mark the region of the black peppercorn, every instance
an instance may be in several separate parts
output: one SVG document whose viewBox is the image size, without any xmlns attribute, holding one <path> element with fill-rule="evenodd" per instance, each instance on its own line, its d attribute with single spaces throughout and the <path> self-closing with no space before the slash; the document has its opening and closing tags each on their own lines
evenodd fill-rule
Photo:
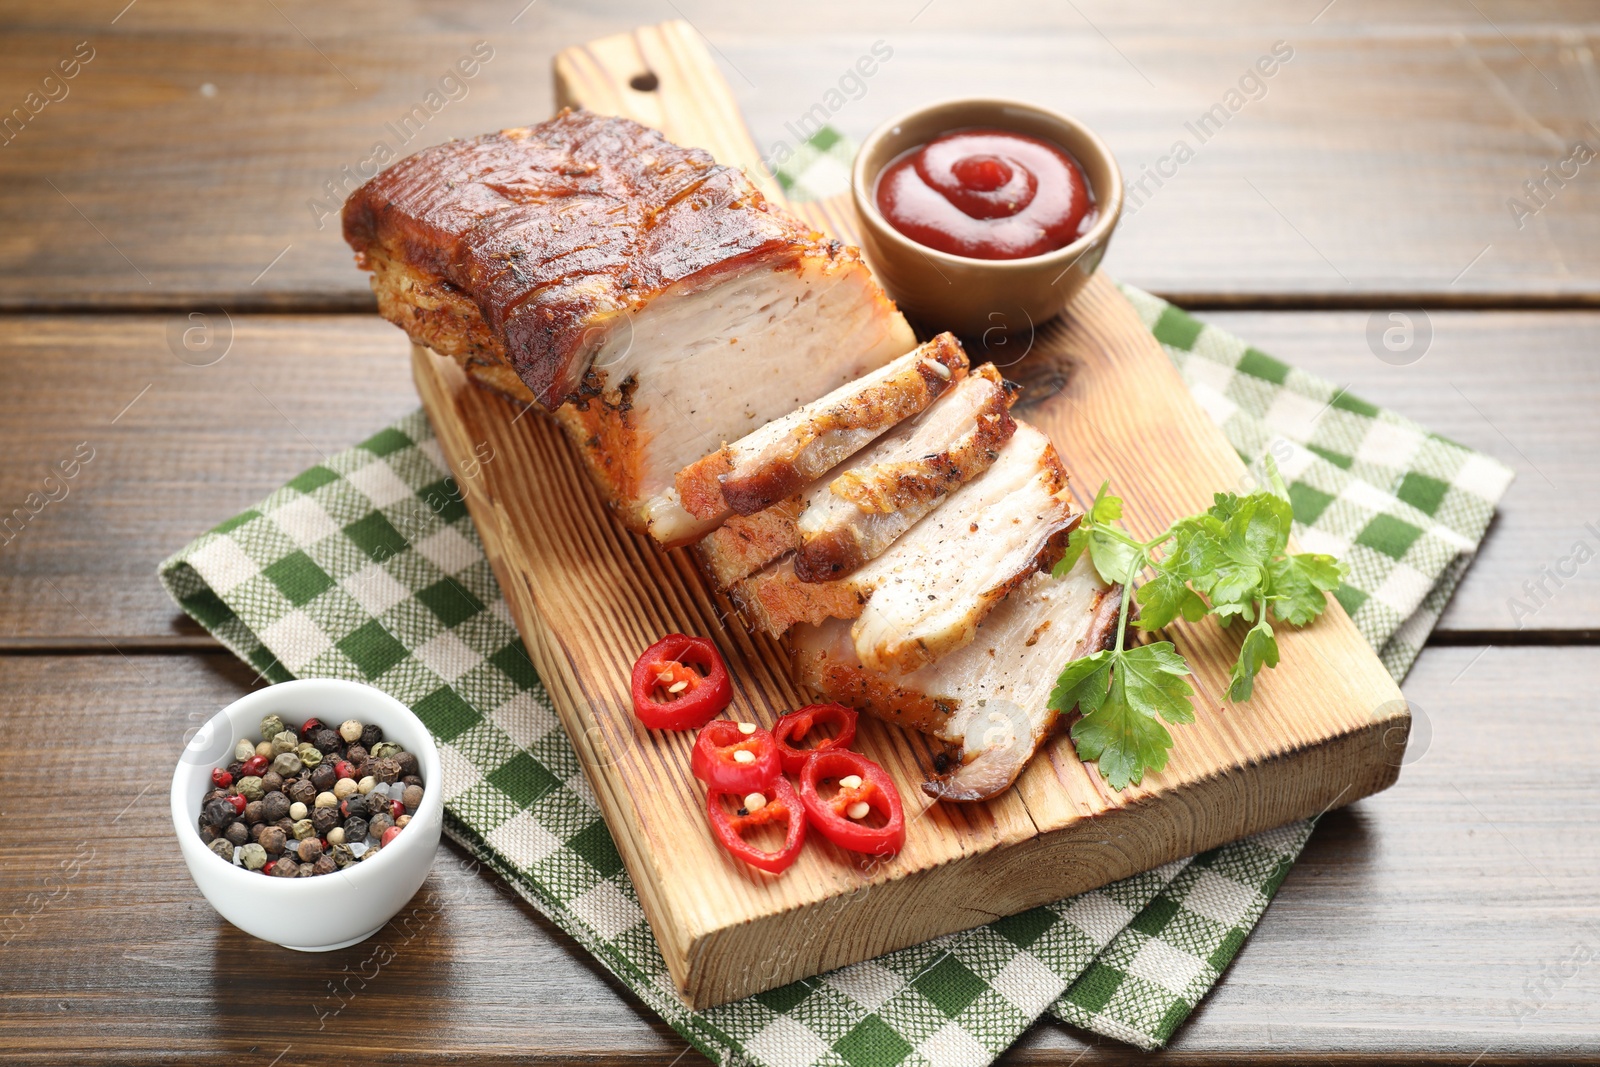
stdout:
<svg viewBox="0 0 1600 1067">
<path fill-rule="evenodd" d="M 282 791 L 285 783 L 283 777 L 274 771 L 268 770 L 261 776 L 263 791 L 268 793 L 276 791 Z"/>
<path fill-rule="evenodd" d="M 325 837 L 329 831 L 341 824 L 341 818 L 336 808 L 328 807 L 314 809 L 311 815 L 313 827 L 318 836 Z"/>
<path fill-rule="evenodd" d="M 394 825 L 394 819 L 389 814 L 376 814 L 369 820 L 368 829 L 372 835 L 381 839 L 383 833 Z"/>
<path fill-rule="evenodd" d="M 393 757 L 399 766 L 401 777 L 416 775 L 419 771 L 419 764 L 415 754 L 407 751 L 402 751 Z"/>
<path fill-rule="evenodd" d="M 242 762 L 236 760 L 228 765 L 226 769 L 228 774 L 236 781 L 240 778 L 243 766 Z"/>
<path fill-rule="evenodd" d="M 272 824 L 285 833 L 292 838 L 295 821 L 287 816 L 276 821 Z"/>
<path fill-rule="evenodd" d="M 264 804 L 262 800 L 248 802 L 243 815 L 244 822 L 249 826 L 260 824 L 265 819 Z"/>
<path fill-rule="evenodd" d="M 287 855 L 275 861 L 271 872 L 274 876 L 288 878 L 297 877 L 299 872 L 297 863 Z"/>
<path fill-rule="evenodd" d="M 331 790 L 338 779 L 335 769 L 327 761 L 314 769 L 311 775 L 311 781 L 316 790 L 320 792 Z"/>
<path fill-rule="evenodd" d="M 311 781 L 304 779 L 299 779 L 289 786 L 288 795 L 291 801 L 297 801 L 305 804 L 309 807 L 313 804 L 319 791 Z"/>
<path fill-rule="evenodd" d="M 221 858 L 231 863 L 233 858 L 234 850 L 235 846 L 225 838 L 219 838 L 209 843 L 208 848 Z"/>
<path fill-rule="evenodd" d="M 415 774 L 403 776 L 400 782 L 407 786 L 422 786 L 423 782 L 420 776 Z"/>
<path fill-rule="evenodd" d="M 365 818 L 357 816 L 352 816 L 345 821 L 343 827 L 347 843 L 358 843 L 365 842 L 369 832 L 369 824 Z"/>
<path fill-rule="evenodd" d="M 287 816 L 291 803 L 290 799 L 283 793 L 279 791 L 266 793 L 261 802 L 263 806 L 263 816 L 266 822 L 274 822 Z"/>
<path fill-rule="evenodd" d="M 325 754 L 336 752 L 341 746 L 341 739 L 337 731 L 329 728 L 324 728 L 314 732 L 310 738 L 310 742 L 320 751 Z"/>
<path fill-rule="evenodd" d="M 287 836 L 283 830 L 276 826 L 270 826 L 263 829 L 257 842 L 271 855 L 279 855 L 284 851 L 287 841 Z"/>
<path fill-rule="evenodd" d="M 339 869 L 347 868 L 357 862 L 356 858 L 347 846 L 342 844 L 334 847 L 329 854 L 324 856 L 324 860 L 330 858 L 334 866 Z"/>
<path fill-rule="evenodd" d="M 267 828 L 265 824 L 259 822 L 249 826 L 249 840 L 254 843 L 259 843 L 263 833 Z"/>
<path fill-rule="evenodd" d="M 298 842 L 296 849 L 296 854 L 301 863 L 313 864 L 323 855 L 321 842 L 316 837 L 309 837 Z"/>
<path fill-rule="evenodd" d="M 200 827 L 200 833 L 203 843 L 209 845 L 221 836 L 221 831 L 216 827 L 204 822 L 202 816 L 202 823 Z"/>
<path fill-rule="evenodd" d="M 235 820 L 237 813 L 233 805 L 225 799 L 215 798 L 206 801 L 202 809 L 202 816 L 209 825 L 222 829 Z"/>
<path fill-rule="evenodd" d="M 368 749 L 364 746 L 359 744 L 352 744 L 348 749 L 345 757 L 353 766 L 357 766 L 367 761 L 369 757 Z"/>
<path fill-rule="evenodd" d="M 425 791 L 421 786 L 413 785 L 406 787 L 402 795 L 403 804 L 407 813 L 415 813 L 423 798 Z"/>
<path fill-rule="evenodd" d="M 236 846 L 241 846 L 249 840 L 249 828 L 243 821 L 234 821 L 227 826 L 224 835 L 229 842 Z"/>
<path fill-rule="evenodd" d="M 314 862 L 313 871 L 313 875 L 320 875 L 332 873 L 336 868 L 334 859 L 328 855 L 322 855 Z"/>
<path fill-rule="evenodd" d="M 368 724 L 363 729 L 360 740 L 363 747 L 369 751 L 379 742 L 385 738 L 382 729 L 375 724 Z"/>
<path fill-rule="evenodd" d="M 203 798 L 202 804 L 210 801 L 227 797 L 229 793 L 228 789 L 218 788 L 212 788 Z"/>
<path fill-rule="evenodd" d="M 373 776 L 383 783 L 391 783 L 399 780 L 400 772 L 398 762 L 392 758 L 383 758 L 373 761 L 372 767 Z"/>
</svg>

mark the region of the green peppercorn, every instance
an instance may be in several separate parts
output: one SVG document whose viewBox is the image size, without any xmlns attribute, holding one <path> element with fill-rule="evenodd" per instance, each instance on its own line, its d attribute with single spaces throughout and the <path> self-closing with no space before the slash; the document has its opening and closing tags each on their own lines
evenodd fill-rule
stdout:
<svg viewBox="0 0 1600 1067">
<path fill-rule="evenodd" d="M 297 734 L 289 730 L 283 730 L 271 737 L 272 749 L 274 753 L 292 752 L 299 746 L 299 740 Z"/>
<path fill-rule="evenodd" d="M 302 841 L 315 835 L 315 830 L 312 821 L 308 818 L 303 818 L 294 822 L 293 827 L 293 837 L 298 841 Z"/>
<path fill-rule="evenodd" d="M 372 758 L 379 759 L 392 758 L 403 751 L 402 747 L 392 741 L 382 741 L 371 747 L 370 752 Z"/>
<path fill-rule="evenodd" d="M 339 736 L 348 744 L 354 744 L 360 740 L 363 728 L 363 724 L 356 720 L 350 719 L 342 723 L 338 729 Z"/>
<path fill-rule="evenodd" d="M 296 754 L 304 767 L 314 768 L 322 762 L 322 752 L 312 744 L 308 742 L 299 744 L 296 750 Z"/>
<path fill-rule="evenodd" d="M 294 752 L 281 752 L 274 757 L 271 768 L 286 778 L 298 775 L 302 769 L 302 762 Z"/>
<path fill-rule="evenodd" d="M 269 714 L 262 719 L 259 725 L 262 738 L 270 740 L 287 729 L 286 723 L 278 714 Z"/>
<path fill-rule="evenodd" d="M 353 854 L 347 846 L 342 843 L 333 847 L 329 854 L 336 868 L 341 869 L 347 868 L 357 862 Z"/>
<path fill-rule="evenodd" d="M 235 845 L 223 836 L 209 843 L 208 848 L 214 853 L 231 864 L 233 857 Z"/>
<path fill-rule="evenodd" d="M 280 855 L 284 850 L 287 843 L 287 836 L 283 830 L 276 826 L 268 826 L 262 830 L 258 842 L 266 852 L 272 855 Z"/>
<path fill-rule="evenodd" d="M 287 878 L 297 877 L 299 873 L 298 864 L 288 856 L 284 856 L 276 861 L 272 872 L 273 876 Z"/>
<path fill-rule="evenodd" d="M 247 739 L 241 739 L 236 745 L 234 752 L 234 760 L 241 762 L 248 760 L 255 755 L 256 747 L 256 743 Z"/>
<path fill-rule="evenodd" d="M 265 792 L 262 779 L 257 776 L 245 776 L 239 780 L 236 787 L 238 792 L 245 797 L 247 801 L 257 801 L 262 799 Z"/>
<path fill-rule="evenodd" d="M 257 871 L 263 868 L 267 861 L 267 852 L 259 843 L 250 843 L 241 847 L 240 858 L 243 866 L 252 871 Z"/>
</svg>

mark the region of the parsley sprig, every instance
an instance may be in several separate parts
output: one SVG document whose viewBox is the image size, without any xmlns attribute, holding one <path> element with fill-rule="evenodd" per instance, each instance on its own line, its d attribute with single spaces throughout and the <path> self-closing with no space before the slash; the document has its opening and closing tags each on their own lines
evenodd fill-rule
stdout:
<svg viewBox="0 0 1600 1067">
<path fill-rule="evenodd" d="M 1136 598 L 1141 612 L 1132 625 L 1145 632 L 1161 629 L 1179 618 L 1195 623 L 1210 614 L 1226 627 L 1237 618 L 1249 624 L 1230 680 L 1229 700 L 1249 701 L 1257 673 L 1280 662 L 1273 622 L 1302 627 L 1324 611 L 1327 593 L 1339 587 L 1346 568 L 1330 555 L 1286 552 L 1293 515 L 1282 480 L 1268 458 L 1271 488 L 1244 495 L 1218 493 L 1207 512 L 1179 520 L 1151 541 L 1137 541 L 1119 526 L 1123 502 L 1102 485 L 1054 571 L 1057 578 L 1071 569 L 1086 550 L 1101 579 L 1138 592 L 1122 598 L 1114 647 L 1067 663 L 1051 693 L 1050 705 L 1065 713 L 1076 707 L 1082 714 L 1070 731 L 1081 760 L 1096 762 L 1102 776 L 1118 791 L 1165 767 L 1173 739 L 1164 725 L 1192 723 L 1188 663 L 1169 640 L 1128 646 L 1129 604 Z M 1136 584 L 1147 569 L 1153 576 Z"/>
</svg>

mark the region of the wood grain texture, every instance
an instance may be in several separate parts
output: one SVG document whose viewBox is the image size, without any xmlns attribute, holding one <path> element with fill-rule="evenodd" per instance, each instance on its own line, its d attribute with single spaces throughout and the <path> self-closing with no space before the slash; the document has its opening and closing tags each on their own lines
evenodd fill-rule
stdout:
<svg viewBox="0 0 1600 1067">
<path fill-rule="evenodd" d="M 1184 728 L 1166 770 L 1117 795 L 1062 737 L 1042 751 L 1012 790 L 984 806 L 934 804 L 915 787 L 931 765 L 924 739 L 872 722 L 858 748 L 893 774 L 907 803 L 908 840 L 897 858 L 873 865 L 817 841 L 781 879 L 756 874 L 724 855 L 705 830 L 702 791 L 686 773 L 689 736 L 643 731 L 632 714 L 626 683 L 633 659 L 662 632 L 700 633 L 717 639 L 741 697 L 732 714 L 765 724 L 811 698 L 788 684 L 786 655 L 725 621 L 684 552 L 661 553 L 608 515 L 554 421 L 468 382 L 455 364 L 418 347 L 412 368 L 445 454 L 455 465 L 488 453 L 497 458 L 462 483 L 476 524 L 534 661 L 584 765 L 675 981 L 694 1006 L 716 1004 L 1026 909 L 1369 794 L 1393 783 L 1408 716 L 1397 688 L 1336 603 L 1314 627 L 1283 636 L 1284 660 L 1245 707 L 1222 704 L 1238 640 L 1211 624 L 1175 627 L 1170 636 L 1195 670 L 1197 724 Z M 1050 437 L 1082 486 L 1110 478 L 1125 496 L 1125 521 L 1135 536 L 1153 536 L 1177 518 L 1206 507 L 1215 488 L 1242 485 L 1244 468 L 1127 304 L 1102 274 L 1016 369 L 1034 384 L 1024 414 Z M 557 59 L 558 97 L 581 103 L 593 92 L 613 108 L 628 105 L 627 85 L 647 63 L 658 67 L 650 114 L 669 138 L 705 145 L 717 127 L 739 127 L 708 54 L 687 24 L 678 21 L 586 45 Z M 748 163 L 749 142 L 725 134 L 714 139 L 732 165 Z"/>
<path fill-rule="evenodd" d="M 1106 137 L 1130 177 L 1158 163 L 1202 111 L 1213 106 L 1276 39 L 1290 43 L 1296 57 L 1141 208 L 1125 217 L 1106 264 L 1111 275 L 1197 303 L 1369 301 L 1594 301 L 1600 293 L 1600 187 L 1587 166 L 1519 230 L 1505 202 L 1563 156 L 1596 116 L 1592 4 L 1479 0 L 1472 4 L 1343 0 L 1335 4 L 1119 3 L 1091 0 L 1061 7 L 1011 0 L 982 7 L 920 0 L 873 5 L 831 0 L 793 8 L 679 5 L 709 41 L 763 152 L 770 153 L 878 39 L 895 52 L 828 120 L 857 139 L 889 115 L 934 97 L 974 92 L 1020 95 L 1082 116 Z M 673 8 L 638 0 L 601 5 L 467 1 L 443 13 L 420 4 L 283 2 L 227 9 L 193 0 L 126 5 L 112 0 L 53 6 L 9 0 L 0 16 L 0 107 L 13 108 L 78 41 L 90 41 L 97 57 L 0 152 L 0 307 L 162 306 L 223 301 L 231 308 L 370 307 L 368 292 L 336 230 L 314 205 L 383 139 L 399 152 L 544 117 L 553 105 L 548 64 L 560 48 L 672 15 Z M 404 145 L 391 131 L 478 40 L 496 55 Z"/>
<path fill-rule="evenodd" d="M 706 1063 L 570 940 L 448 846 L 418 900 L 367 944 L 324 955 L 294 954 L 240 935 L 205 905 L 172 845 L 164 794 L 186 730 L 250 688 L 254 672 L 224 653 L 180 656 L 0 656 L 0 683 L 8 741 L 0 753 L 0 1063 L 217 1064 L 299 1067 L 362 1062 L 699 1066 Z M 1326 816 L 1275 901 L 1232 967 L 1159 1057 L 1044 1020 L 999 1061 L 1011 1065 L 1402 1063 L 1600 1063 L 1600 968 L 1566 964 L 1575 949 L 1600 947 L 1600 848 L 1591 723 L 1600 712 L 1600 649 L 1453 648 L 1427 650 L 1404 688 L 1428 721 L 1397 787 Z M 1505 746 L 1505 693 L 1518 692 L 1527 736 L 1572 741 L 1537 749 Z M 59 832 L 41 835 L 37 811 L 71 812 Z M 60 864 L 93 849 L 74 877 Z M 83 738 L 95 738 L 99 758 L 86 759 Z"/>
<path fill-rule="evenodd" d="M 174 640 L 210 642 L 179 613 L 154 578 L 156 564 L 202 530 L 248 506 L 330 452 L 360 440 L 416 405 L 404 335 L 371 314 L 356 316 L 235 316 L 236 347 L 212 368 L 186 367 L 167 348 L 169 322 L 187 328 L 184 316 L 0 316 L 0 456 L 0 515 L 41 489 L 47 470 L 87 439 L 100 451 L 61 502 L 44 508 L 23 533 L 0 546 L 0 649 L 35 645 L 100 649 Z M 1545 565 L 1559 561 L 1590 520 L 1600 527 L 1600 476 L 1590 458 L 1600 452 L 1600 425 L 1592 416 L 1600 381 L 1592 356 L 1600 335 L 1600 312 L 1434 312 L 1435 347 L 1414 367 L 1391 367 L 1373 358 L 1365 342 L 1366 312 L 1217 313 L 1206 316 L 1293 363 L 1507 462 L 1520 471 L 1482 549 L 1446 614 L 1441 633 L 1506 631 L 1526 640 L 1557 640 L 1576 631 L 1600 631 L 1600 569 L 1587 564 L 1518 632 L 1506 602 Z M 154 387 L 114 424 L 109 421 L 151 383 Z"/>
</svg>

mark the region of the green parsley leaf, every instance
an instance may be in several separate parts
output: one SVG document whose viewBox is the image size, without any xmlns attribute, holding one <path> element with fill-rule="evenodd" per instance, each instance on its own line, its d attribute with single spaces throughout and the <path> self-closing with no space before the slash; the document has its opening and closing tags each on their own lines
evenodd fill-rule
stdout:
<svg viewBox="0 0 1600 1067">
<path fill-rule="evenodd" d="M 1230 680 L 1229 699 L 1235 702 L 1248 701 L 1252 696 L 1254 679 L 1263 666 L 1274 667 L 1279 663 L 1279 649 L 1272 628 L 1263 610 L 1261 619 L 1246 634 L 1241 649 L 1240 657 L 1233 669 Z"/>
<path fill-rule="evenodd" d="M 1170 642 L 1163 641 L 1124 650 L 1113 665 L 1115 686 L 1118 681 L 1125 687 L 1130 705 L 1148 715 L 1158 715 L 1169 723 L 1183 724 L 1195 721 L 1189 698 L 1194 691 L 1182 677 L 1190 673 L 1187 663 Z"/>
<path fill-rule="evenodd" d="M 1089 539 L 1089 531 L 1082 522 L 1069 534 L 1064 554 L 1052 570 L 1052 576 L 1056 578 L 1064 577 L 1076 564 L 1087 547 Z"/>
<path fill-rule="evenodd" d="M 1188 673 L 1186 663 L 1169 642 L 1161 642 L 1117 652 L 1095 654 L 1107 657 L 1102 663 L 1078 670 L 1070 683 L 1065 671 L 1054 695 L 1077 696 L 1082 716 L 1070 731 L 1081 760 L 1096 763 L 1102 776 L 1117 790 L 1141 782 L 1145 773 L 1164 769 L 1173 740 L 1160 720 L 1176 724 L 1194 721 L 1189 699 L 1192 689 L 1181 677 Z M 1110 691 L 1100 690 L 1109 671 Z"/>
<path fill-rule="evenodd" d="M 1108 493 L 1109 481 L 1104 481 L 1098 491 L 1088 513 L 1088 518 L 1095 524 L 1109 523 L 1121 519 L 1123 512 L 1123 502 L 1121 498 Z"/>
<path fill-rule="evenodd" d="M 1131 575 L 1136 574 L 1135 565 L 1142 570 L 1144 557 L 1139 549 L 1097 528 L 1092 528 L 1088 536 L 1088 548 L 1092 562 L 1101 578 L 1109 584 L 1128 584 Z"/>
<path fill-rule="evenodd" d="M 1146 771 L 1158 772 L 1164 769 L 1172 743 L 1171 734 L 1160 722 L 1134 710 L 1121 696 L 1112 698 L 1100 711 L 1081 718 L 1074 723 L 1071 732 L 1080 760 L 1095 762 L 1101 775 L 1116 791 L 1141 782 Z"/>
<path fill-rule="evenodd" d="M 1048 706 L 1062 713 L 1069 713 L 1076 707 L 1085 715 L 1093 713 L 1105 702 L 1109 687 L 1112 652 L 1107 649 L 1091 655 L 1070 661 L 1060 675 L 1050 695 Z"/>
<path fill-rule="evenodd" d="M 1140 607 L 1140 617 L 1134 624 L 1143 630 L 1148 631 L 1166 626 L 1180 616 L 1190 622 L 1198 622 L 1209 610 L 1205 601 L 1188 586 L 1181 577 L 1170 571 L 1158 568 L 1156 576 L 1138 588 L 1135 598 Z"/>
<path fill-rule="evenodd" d="M 1268 594 L 1274 615 L 1295 626 L 1303 626 L 1322 613 L 1326 605 L 1325 594 L 1338 588 L 1343 578 L 1344 567 L 1330 555 L 1304 553 L 1272 560 L 1268 566 Z"/>
</svg>

